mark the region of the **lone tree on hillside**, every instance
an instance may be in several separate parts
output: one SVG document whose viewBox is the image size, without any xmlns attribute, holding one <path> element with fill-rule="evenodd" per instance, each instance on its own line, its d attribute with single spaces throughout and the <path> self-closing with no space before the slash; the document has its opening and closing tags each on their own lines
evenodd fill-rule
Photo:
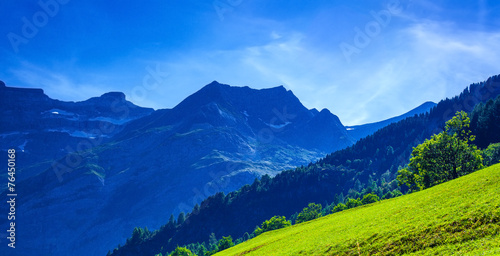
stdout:
<svg viewBox="0 0 500 256">
<path fill-rule="evenodd" d="M 470 124 L 470 120 L 465 112 L 461 111 L 456 113 L 454 117 L 446 123 L 445 130 L 437 135 L 434 135 L 428 140 L 414 148 L 411 157 L 410 162 L 407 168 L 400 170 L 397 179 L 400 185 L 405 184 L 413 191 L 421 190 L 459 177 L 483 168 L 481 152 L 475 145 L 470 144 L 475 138 L 469 129 Z"/>
</svg>

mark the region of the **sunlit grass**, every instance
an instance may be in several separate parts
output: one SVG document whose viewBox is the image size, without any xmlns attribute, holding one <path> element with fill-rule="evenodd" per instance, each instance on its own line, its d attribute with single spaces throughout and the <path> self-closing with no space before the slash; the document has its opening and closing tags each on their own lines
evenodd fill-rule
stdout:
<svg viewBox="0 0 500 256">
<path fill-rule="evenodd" d="M 258 237 L 216 254 L 217 256 L 232 255 L 405 255 L 500 255 L 500 163 L 447 183 L 419 192 L 336 213 L 322 218 L 283 229 L 264 233 Z"/>
</svg>

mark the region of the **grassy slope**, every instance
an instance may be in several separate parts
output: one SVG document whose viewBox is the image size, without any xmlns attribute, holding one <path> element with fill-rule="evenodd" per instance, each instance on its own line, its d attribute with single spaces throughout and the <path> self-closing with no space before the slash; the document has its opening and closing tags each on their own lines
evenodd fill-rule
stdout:
<svg viewBox="0 0 500 256">
<path fill-rule="evenodd" d="M 500 255 L 500 164 L 491 167 L 423 191 L 341 212 L 284 229 L 265 233 L 253 239 L 217 254 L 217 256 L 232 255 L 399 255 L 404 254 L 423 255 Z"/>
</svg>

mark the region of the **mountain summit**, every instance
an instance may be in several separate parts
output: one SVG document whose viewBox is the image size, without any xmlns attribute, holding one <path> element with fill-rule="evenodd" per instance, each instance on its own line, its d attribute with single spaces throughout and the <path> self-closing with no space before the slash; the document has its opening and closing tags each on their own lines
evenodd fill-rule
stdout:
<svg viewBox="0 0 500 256">
<path fill-rule="evenodd" d="M 223 127 L 234 127 L 238 132 L 264 143 L 276 139 L 287 144 L 301 147 L 310 150 L 326 153 L 341 149 L 353 144 L 354 140 L 347 132 L 337 116 L 326 110 L 319 112 L 315 109 L 308 110 L 291 91 L 287 90 L 282 86 L 258 90 L 247 87 L 234 87 L 214 81 L 185 99 L 171 110 L 165 110 L 154 114 L 149 118 L 154 120 L 142 128 L 144 129 L 160 125 L 178 123 L 182 120 L 182 128 L 186 131 L 202 126 Z"/>
</svg>

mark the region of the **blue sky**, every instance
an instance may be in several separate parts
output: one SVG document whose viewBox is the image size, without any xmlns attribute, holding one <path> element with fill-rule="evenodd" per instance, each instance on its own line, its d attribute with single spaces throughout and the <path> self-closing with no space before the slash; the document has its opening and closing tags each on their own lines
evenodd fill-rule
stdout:
<svg viewBox="0 0 500 256">
<path fill-rule="evenodd" d="M 2 21 L 0 28 L 0 78 L 10 86 L 43 88 L 50 97 L 63 100 L 82 100 L 111 91 L 123 91 L 128 99 L 139 105 L 157 108 L 171 108 L 185 98 L 213 80 L 232 85 L 265 88 L 282 85 L 291 90 L 307 108 L 327 108 L 339 116 L 344 124 L 351 125 L 382 120 L 405 112 L 426 101 L 435 101 L 458 94 L 470 83 L 482 81 L 500 71 L 500 2 L 491 0 L 454 1 L 450 0 L 343 0 L 289 1 L 281 0 L 154 0 L 146 1 L 48 0 L 34 1 L 18 0 L 0 2 Z"/>
</svg>

